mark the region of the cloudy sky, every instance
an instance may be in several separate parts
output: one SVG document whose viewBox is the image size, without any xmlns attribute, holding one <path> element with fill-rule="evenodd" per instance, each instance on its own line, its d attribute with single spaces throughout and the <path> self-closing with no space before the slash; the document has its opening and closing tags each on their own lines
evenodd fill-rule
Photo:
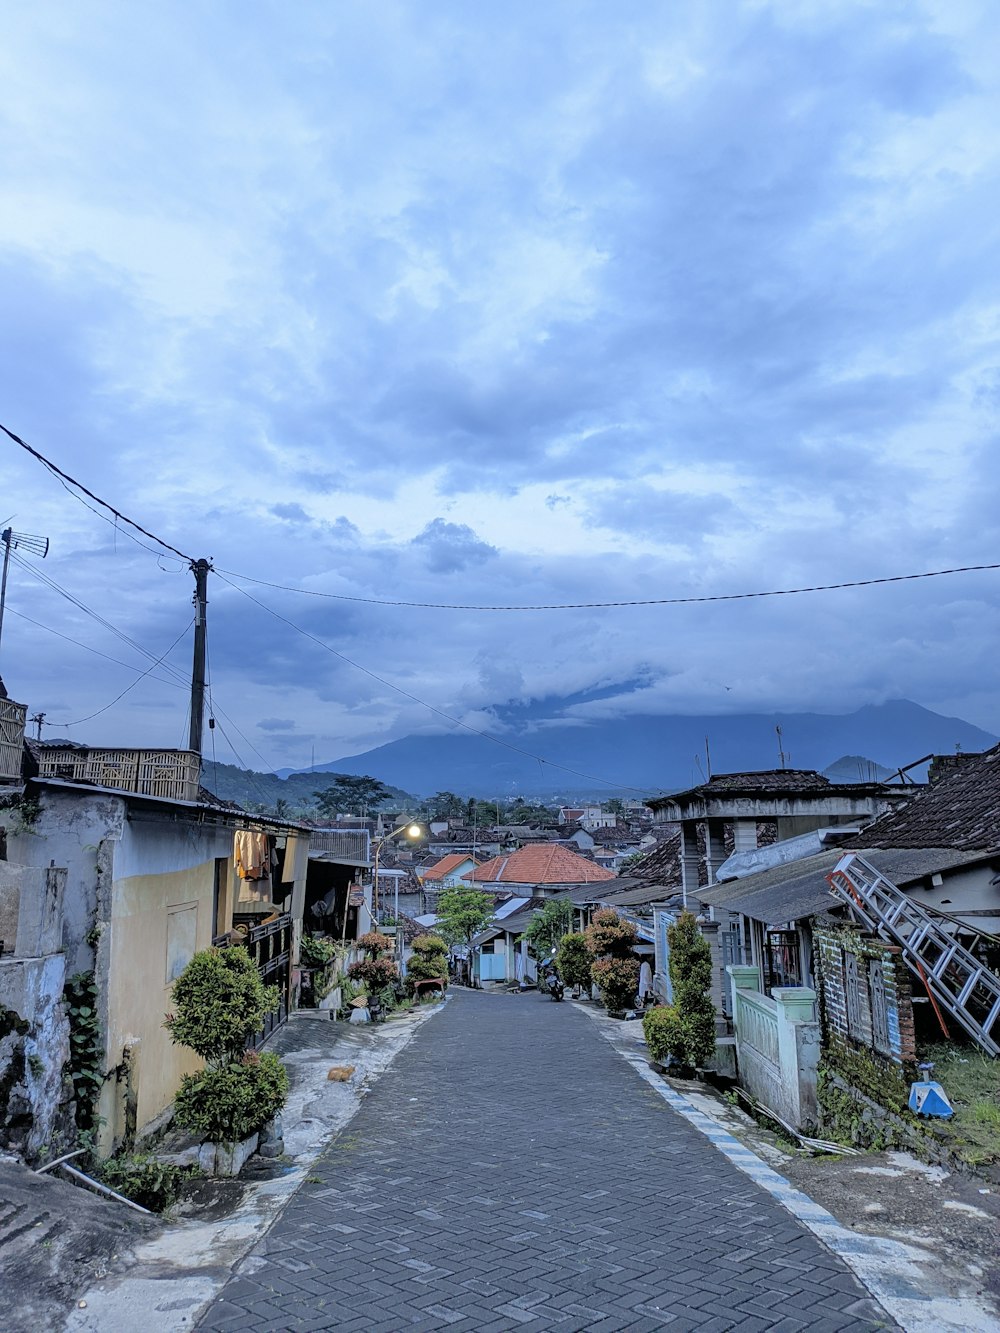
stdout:
<svg viewBox="0 0 1000 1333">
<path fill-rule="evenodd" d="M 380 601 L 515 604 L 700 596 L 858 579 L 1000 561 L 997 420 L 1000 403 L 1000 14 L 992 1 L 925 3 L 523 0 L 124 4 L 41 2 L 6 8 L 0 116 L 0 420 L 88 487 L 186 555 L 211 557 L 210 648 L 218 756 L 260 767 L 326 761 L 444 721 L 416 699 L 478 726 L 509 727 L 509 702 L 535 701 L 534 715 L 589 714 L 848 709 L 901 696 L 999 731 L 997 572 L 806 596 L 708 605 L 535 613 L 427 610 L 311 596 L 249 582 Z M 49 558 L 13 562 L 0 666 L 11 695 L 48 714 L 52 731 L 95 743 L 177 745 L 185 742 L 192 578 L 182 560 L 135 545 L 6 438 L 0 446 L 0 521 L 52 538 Z"/>
</svg>

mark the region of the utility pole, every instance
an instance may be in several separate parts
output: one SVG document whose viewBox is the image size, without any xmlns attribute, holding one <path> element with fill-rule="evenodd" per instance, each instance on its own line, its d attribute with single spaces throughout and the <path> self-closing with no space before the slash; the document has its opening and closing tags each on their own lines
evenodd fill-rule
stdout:
<svg viewBox="0 0 1000 1333">
<path fill-rule="evenodd" d="M 211 565 L 206 558 L 191 562 L 191 569 L 195 577 L 196 587 L 193 600 L 195 609 L 194 643 L 192 668 L 189 749 L 201 755 L 203 743 L 203 731 L 206 678 L 207 610 L 207 580 Z"/>
<path fill-rule="evenodd" d="M 42 729 L 46 716 L 45 712 L 38 712 L 29 718 L 31 723 L 36 725 L 36 738 L 41 741 L 42 735 Z"/>
</svg>

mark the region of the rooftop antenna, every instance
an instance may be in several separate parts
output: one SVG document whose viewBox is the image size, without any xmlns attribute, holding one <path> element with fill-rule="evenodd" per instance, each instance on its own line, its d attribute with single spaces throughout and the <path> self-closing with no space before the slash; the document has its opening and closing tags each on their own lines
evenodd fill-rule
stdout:
<svg viewBox="0 0 1000 1333">
<path fill-rule="evenodd" d="M 49 549 L 49 539 L 45 537 L 15 532 L 8 526 L 0 534 L 0 539 L 4 546 L 4 555 L 2 573 L 0 577 L 0 640 L 2 640 L 2 634 L 10 553 L 12 549 L 22 549 L 45 559 Z"/>
<path fill-rule="evenodd" d="M 775 729 L 778 741 L 778 750 L 781 770 L 786 770 L 788 756 L 783 749 L 783 744 L 782 729 L 780 725 L 776 725 Z"/>
</svg>

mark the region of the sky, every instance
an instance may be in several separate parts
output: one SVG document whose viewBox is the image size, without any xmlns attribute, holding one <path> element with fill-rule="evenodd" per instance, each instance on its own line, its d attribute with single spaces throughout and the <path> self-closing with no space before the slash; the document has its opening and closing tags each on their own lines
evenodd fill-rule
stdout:
<svg viewBox="0 0 1000 1333">
<path fill-rule="evenodd" d="M 540 754 L 547 723 L 641 713 L 840 711 L 902 697 L 999 732 L 997 570 L 793 597 L 669 606 L 527 612 L 443 610 L 378 603 L 544 604 L 707 596 L 860 580 L 999 561 L 1000 260 L 1000 14 L 991 0 L 936 3 L 495 1 L 119 3 L 9 5 L 0 55 L 0 421 L 90 490 L 188 558 L 210 557 L 209 648 L 216 758 L 259 769 L 329 761 L 410 733 L 469 725 L 506 736 L 523 708 Z M 0 440 L 0 522 L 51 539 L 45 560 L 18 550 L 11 564 L 0 668 L 11 696 L 46 714 L 44 734 L 106 745 L 185 745 L 193 581 L 187 561 L 132 533 L 6 438 Z"/>
</svg>

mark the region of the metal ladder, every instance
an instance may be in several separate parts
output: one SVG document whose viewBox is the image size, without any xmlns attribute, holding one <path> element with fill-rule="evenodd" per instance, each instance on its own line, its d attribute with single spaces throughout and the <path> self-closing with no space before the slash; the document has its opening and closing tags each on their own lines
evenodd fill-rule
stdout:
<svg viewBox="0 0 1000 1333">
<path fill-rule="evenodd" d="M 845 902 L 864 926 L 900 947 L 905 961 L 920 976 L 932 996 L 988 1055 L 1000 1056 L 1000 979 L 953 938 L 937 921 L 862 857 L 851 852 L 842 857 L 828 878 L 833 892 Z"/>
</svg>

